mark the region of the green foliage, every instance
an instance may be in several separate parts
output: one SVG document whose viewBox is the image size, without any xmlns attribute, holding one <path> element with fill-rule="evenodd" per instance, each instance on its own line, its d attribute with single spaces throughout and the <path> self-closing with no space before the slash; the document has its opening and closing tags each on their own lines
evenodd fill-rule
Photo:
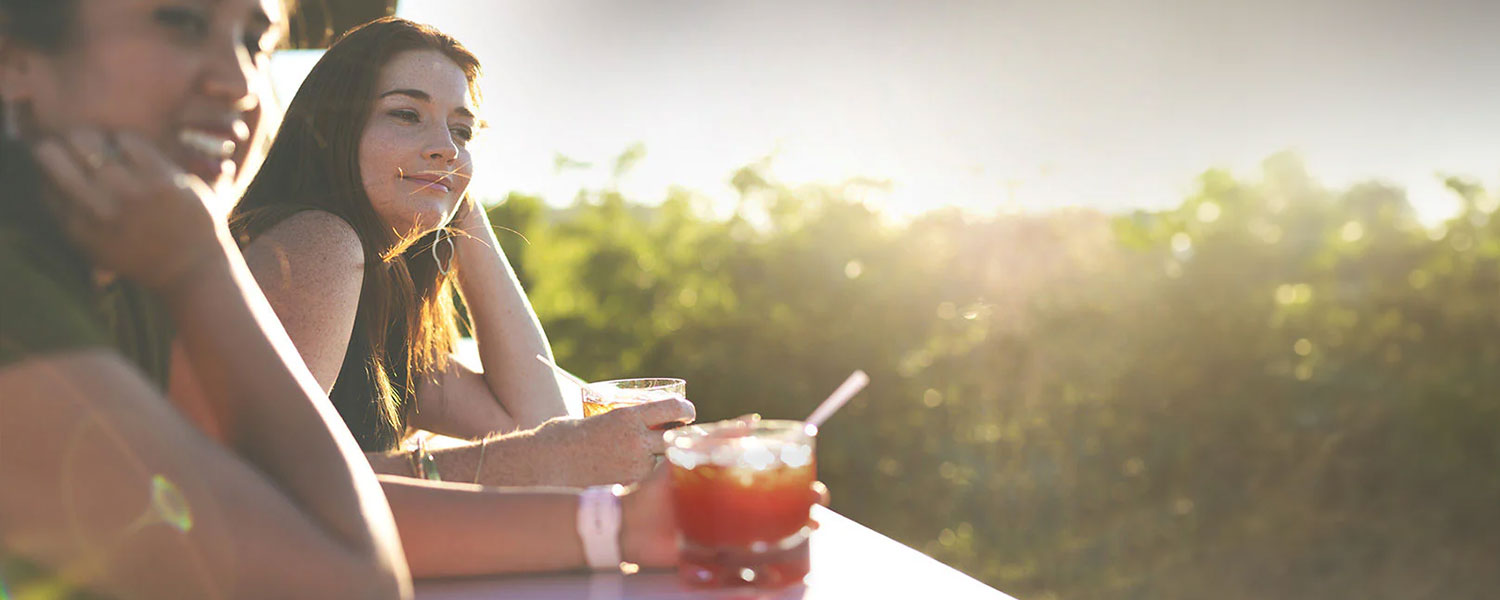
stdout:
<svg viewBox="0 0 1500 600">
<path fill-rule="evenodd" d="M 516 196 L 492 209 L 491 220 L 527 236 L 501 234 L 562 361 L 585 377 L 680 376 L 705 421 L 756 411 L 770 418 L 800 418 L 855 367 L 871 373 L 872 387 L 825 428 L 819 444 L 820 475 L 833 489 L 835 509 L 1021 598 L 1484 597 L 1500 586 L 1500 328 L 1500 224 L 1492 218 L 1500 199 L 1469 181 L 1449 180 L 1465 211 L 1435 232 L 1418 226 L 1401 192 L 1372 184 L 1336 192 L 1319 187 L 1292 156 L 1269 158 L 1261 182 L 1243 182 L 1221 171 L 1203 175 L 1199 191 L 1175 209 L 1113 217 L 1082 211 L 978 219 L 943 210 L 902 225 L 888 225 L 837 186 L 787 187 L 754 165 L 733 176 L 742 199 L 737 216 L 720 222 L 699 217 L 691 193 L 675 192 L 656 208 L 632 204 L 612 190 L 583 194 L 571 209 L 550 212 L 535 198 Z"/>
</svg>

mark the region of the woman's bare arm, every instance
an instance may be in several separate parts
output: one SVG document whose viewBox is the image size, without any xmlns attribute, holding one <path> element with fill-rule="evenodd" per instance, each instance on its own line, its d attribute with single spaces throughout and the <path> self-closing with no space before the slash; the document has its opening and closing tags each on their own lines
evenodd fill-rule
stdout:
<svg viewBox="0 0 1500 600">
<path fill-rule="evenodd" d="M 201 183 L 184 175 L 142 137 L 116 132 L 122 158 L 106 180 L 90 175 L 74 157 L 100 152 L 104 137 L 98 132 L 80 131 L 65 139 L 38 142 L 36 156 L 63 193 L 56 197 L 68 237 L 97 265 L 138 282 L 163 300 L 178 330 L 179 353 L 189 362 L 201 395 L 195 416 L 215 423 L 214 431 L 243 462 L 244 469 L 265 478 L 306 521 L 316 525 L 308 531 L 356 558 L 372 589 L 392 596 L 409 591 L 404 561 L 388 506 L 352 438 L 300 359 L 252 278 L 227 230 L 206 207 L 217 199 Z M 100 414 L 106 427 L 135 414 L 152 416 L 146 421 L 125 421 L 137 426 L 119 445 L 148 459 L 144 468 L 150 473 L 166 455 L 182 452 L 185 463 L 163 463 L 180 471 L 164 470 L 157 473 L 199 486 L 199 468 L 191 461 L 212 456 L 191 441 L 169 435 L 186 421 L 156 394 L 145 393 L 118 375 L 98 382 L 84 393 L 80 414 Z M 34 377 L 9 380 L 21 414 L 45 413 L 47 390 Z M 230 506 L 256 496 L 225 493 L 207 507 Z M 162 421 L 162 442 L 150 442 L 150 422 Z M 46 472 L 20 472 L 46 486 Z M 73 369 L 80 382 L 90 382 L 87 369 Z M 23 505 L 18 511 L 38 510 L 43 518 L 49 509 Z M 44 555 L 50 561 L 68 557 L 67 553 Z M 72 498 L 77 487 L 67 487 L 62 498 Z M 199 494 L 220 494 L 217 486 Z M 130 590 L 133 580 L 116 582 Z M 7 479 L 6 502 L 13 500 Z"/>
<path fill-rule="evenodd" d="M 308 509 L 310 499 L 340 485 L 278 480 L 205 436 L 183 418 L 114 352 L 100 349 L 29 360 L 0 369 L 0 544 L 11 556 L 25 558 L 68 580 L 119 598 L 397 597 L 406 577 L 373 546 L 368 533 L 349 535 Z M 379 520 L 355 506 L 345 520 Z"/>
<path fill-rule="evenodd" d="M 463 484 L 437 483 L 383 475 L 380 479 L 395 512 L 415 577 L 469 576 L 502 573 L 573 569 L 585 567 L 584 554 L 577 528 L 578 494 L 576 490 L 533 488 L 522 491 Z M 663 567 L 676 563 L 676 527 L 672 516 L 665 469 L 660 470 L 622 498 L 622 523 L 620 543 L 623 560 L 647 567 Z"/>
<path fill-rule="evenodd" d="M 350 432 L 302 362 L 294 348 L 224 230 L 223 261 L 201 271 L 184 288 L 164 296 L 177 329 L 177 339 L 189 361 L 197 384 L 220 417 L 230 446 L 269 475 L 335 533 L 375 557 L 392 562 L 386 566 L 399 573 L 404 569 L 399 556 L 388 556 L 400 548 L 387 505 Z"/>
<path fill-rule="evenodd" d="M 331 213 L 309 210 L 292 215 L 263 233 L 244 249 L 245 260 L 256 281 L 301 357 L 325 393 L 332 389 L 345 357 L 358 308 L 363 277 L 364 256 L 360 240 L 351 225 Z"/>
<path fill-rule="evenodd" d="M 558 489 L 507 490 L 464 484 L 436 483 L 405 478 L 381 476 L 381 481 L 395 512 L 415 577 L 471 576 L 500 573 L 572 569 L 584 566 L 582 545 L 576 527 L 578 500 L 577 491 Z M 677 563 L 677 529 L 672 509 L 667 468 L 661 466 L 621 497 L 622 521 L 619 540 L 622 560 L 646 567 L 662 567 Z M 816 482 L 808 491 L 809 500 L 827 505 L 827 488 Z"/>
<path fill-rule="evenodd" d="M 453 238 L 458 266 L 458 284 L 473 322 L 488 398 L 499 404 L 521 429 L 533 428 L 549 419 L 569 415 L 568 402 L 582 402 L 565 395 L 554 374 L 533 357 L 539 354 L 551 359 L 553 355 L 545 334 L 515 274 L 495 236 L 482 206 L 472 199 L 465 199 L 466 206 L 452 224 L 460 233 Z M 457 402 L 461 397 L 449 393 Z"/>
<path fill-rule="evenodd" d="M 483 373 L 465 363 L 466 357 L 451 356 L 446 370 L 435 378 L 419 381 L 417 389 L 417 408 L 410 416 L 409 423 L 412 427 L 452 437 L 467 439 L 478 439 L 497 433 L 508 433 L 520 430 L 519 423 L 493 397 Z"/>
<path fill-rule="evenodd" d="M 666 423 L 690 422 L 696 417 L 693 405 L 685 400 L 674 398 L 625 407 L 585 419 L 554 419 L 537 428 L 489 437 L 486 441 L 432 451 L 442 480 L 472 482 L 490 485 L 521 486 L 533 485 L 574 487 L 612 483 L 632 483 L 648 474 L 664 450 L 662 432 L 656 428 Z M 367 453 L 376 473 L 410 476 L 414 472 L 407 452 Z"/>
</svg>

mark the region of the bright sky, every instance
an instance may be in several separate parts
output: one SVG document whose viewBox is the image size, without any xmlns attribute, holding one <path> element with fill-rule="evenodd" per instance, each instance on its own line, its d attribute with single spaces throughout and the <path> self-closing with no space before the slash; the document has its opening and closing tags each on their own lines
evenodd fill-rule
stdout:
<svg viewBox="0 0 1500 600">
<path fill-rule="evenodd" d="M 633 200 L 658 201 L 673 183 L 728 201 L 732 170 L 774 153 L 774 173 L 790 182 L 833 181 L 862 176 L 891 180 L 893 190 L 869 202 L 897 217 L 948 204 L 982 213 L 1082 205 L 1110 210 L 1174 205 L 1193 188 L 1196 174 L 1219 165 L 1253 177 L 1260 159 L 1284 149 L 1301 153 L 1313 174 L 1333 186 L 1376 177 L 1406 187 L 1425 220 L 1438 220 L 1457 206 L 1434 177 L 1439 172 L 1473 176 L 1500 190 L 1500 0 L 1260 0 L 1249 2 L 1186 0 L 815 0 L 483 0 L 401 0 L 399 15 L 434 25 L 463 41 L 485 64 L 483 115 L 496 127 L 477 143 L 476 194 L 495 199 L 512 190 L 543 195 L 551 205 L 567 205 L 581 186 L 596 187 L 608 180 L 613 158 L 638 141 L 648 155 L 619 185 Z M 276 58 L 278 86 L 289 96 L 317 55 L 284 52 Z M 594 169 L 557 173 L 553 159 L 558 153 L 597 165 Z"/>
</svg>

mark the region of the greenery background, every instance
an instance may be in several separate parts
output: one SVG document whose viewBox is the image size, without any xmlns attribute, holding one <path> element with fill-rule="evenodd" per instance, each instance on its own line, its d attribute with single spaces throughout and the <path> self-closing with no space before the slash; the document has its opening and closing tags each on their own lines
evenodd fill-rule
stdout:
<svg viewBox="0 0 1500 600">
<path fill-rule="evenodd" d="M 1458 177 L 1446 183 L 1464 202 L 1462 213 L 1437 229 L 1421 227 L 1400 191 L 1374 183 L 1345 190 L 1324 190 L 1293 156 L 1273 156 L 1253 182 L 1215 171 L 1202 174 L 1198 191 L 1174 209 L 1119 216 L 1077 211 L 978 218 L 941 210 L 901 224 L 888 223 L 856 201 L 873 182 L 793 187 L 778 183 L 765 163 L 732 174 L 740 206 L 729 220 L 706 218 L 706 200 L 682 189 L 646 204 L 623 197 L 611 186 L 581 194 L 567 210 L 548 209 L 538 198 L 515 194 L 490 210 L 500 235 L 562 362 L 585 377 L 674 376 L 685 378 L 703 421 L 755 411 L 771 418 L 801 418 L 854 368 L 871 374 L 871 388 L 827 425 L 819 440 L 820 475 L 834 491 L 834 509 L 1020 598 L 1485 598 L 1500 588 L 1500 221 L 1493 218 L 1500 197 Z M 641 152 L 633 148 L 616 167 L 623 174 Z"/>
</svg>

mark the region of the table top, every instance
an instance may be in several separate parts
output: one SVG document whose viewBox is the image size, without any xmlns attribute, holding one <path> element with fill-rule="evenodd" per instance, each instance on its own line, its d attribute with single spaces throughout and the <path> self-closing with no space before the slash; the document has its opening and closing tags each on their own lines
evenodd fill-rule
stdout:
<svg viewBox="0 0 1500 600">
<path fill-rule="evenodd" d="M 646 570 L 632 575 L 572 573 L 417 581 L 415 600 L 473 600 L 503 597 L 547 599 L 556 598 L 597 600 L 719 598 L 780 600 L 787 599 L 818 600 L 840 598 L 980 598 L 998 600 L 1015 600 L 948 566 L 823 507 L 814 506 L 814 517 L 821 525 L 814 533 L 810 545 L 811 571 L 804 584 L 777 590 L 706 590 L 690 588 L 679 582 L 673 570 Z"/>
</svg>

